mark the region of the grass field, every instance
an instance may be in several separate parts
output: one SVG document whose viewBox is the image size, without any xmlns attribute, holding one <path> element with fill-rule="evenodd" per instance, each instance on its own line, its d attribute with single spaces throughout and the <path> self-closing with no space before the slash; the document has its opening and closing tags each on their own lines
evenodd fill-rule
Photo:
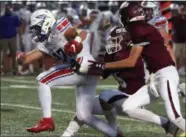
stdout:
<svg viewBox="0 0 186 137">
<path fill-rule="evenodd" d="M 1 80 L 1 136 L 32 136 L 36 137 L 43 136 L 60 136 L 63 132 L 66 127 L 73 116 L 75 111 L 75 95 L 73 87 L 56 88 L 52 90 L 53 100 L 53 117 L 55 121 L 56 127 L 55 132 L 49 133 L 32 134 L 27 132 L 25 129 L 37 123 L 41 116 L 41 112 L 40 108 L 37 94 L 35 77 L 2 77 Z M 117 117 L 121 127 L 127 136 L 128 137 L 164 137 L 164 130 L 154 124 L 138 121 L 124 117 Z M 90 137 L 103 136 L 102 134 L 86 126 L 82 126 L 84 127 L 79 131 L 78 136 L 85 136 Z M 165 116 L 164 107 L 161 100 L 158 101 L 146 107 L 158 114 Z M 105 88 L 116 88 L 117 86 L 114 80 L 110 78 L 110 79 L 99 83 L 97 91 L 98 92 Z M 184 99 L 181 99 L 181 104 L 184 117 L 186 116 L 185 109 L 185 105 L 182 101 Z"/>
</svg>

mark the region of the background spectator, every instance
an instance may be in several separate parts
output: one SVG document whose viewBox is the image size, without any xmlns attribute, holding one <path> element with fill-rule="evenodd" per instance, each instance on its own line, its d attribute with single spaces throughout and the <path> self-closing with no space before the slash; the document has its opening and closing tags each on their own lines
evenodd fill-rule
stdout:
<svg viewBox="0 0 186 137">
<path fill-rule="evenodd" d="M 186 49 L 186 6 L 184 5 L 180 5 L 180 6 L 179 10 L 178 15 L 174 16 L 172 19 L 173 28 L 172 33 L 174 46 L 176 58 L 177 60 L 177 64 L 180 75 L 184 75 L 186 74 L 185 70 L 186 66 L 185 58 L 186 59 L 185 53 Z"/>
<path fill-rule="evenodd" d="M 8 2 L 0 2 L 0 14 L 4 16 L 5 7 L 7 7 L 5 3 L 9 3 L 12 5 L 13 17 L 15 13 L 19 18 L 18 24 L 20 31 L 15 31 L 17 26 L 12 22 L 5 25 L 7 29 L 7 31 L 2 24 L 0 27 L 0 33 L 4 31 L 9 34 L 8 28 L 12 27 L 11 24 L 15 25 L 14 28 L 9 32 L 16 32 L 17 36 L 17 42 L 12 42 L 18 44 L 13 48 L 17 48 L 17 55 L 21 52 L 28 52 L 32 50 L 36 45 L 31 41 L 31 35 L 29 32 L 30 15 L 36 10 L 41 8 L 45 8 L 52 11 L 57 20 L 63 16 L 67 17 L 71 23 L 74 27 L 88 31 L 92 35 L 90 42 L 91 47 L 91 51 L 94 57 L 101 59 L 105 52 L 105 46 L 107 42 L 106 38 L 109 31 L 112 27 L 119 24 L 118 15 L 118 10 L 123 1 L 100 1 L 102 2 L 94 1 L 72 1 L 66 2 L 62 0 L 54 1 L 21 1 L 13 0 Z M 160 10 L 164 16 L 168 19 L 169 23 L 169 34 L 173 33 L 173 39 L 176 55 L 177 53 L 177 60 L 178 66 L 180 70 L 180 74 L 184 75 L 185 55 L 185 46 L 180 46 L 184 44 L 186 39 L 185 34 L 186 32 L 184 19 L 185 17 L 184 12 L 178 12 L 179 7 L 184 7 L 180 4 L 186 4 L 179 1 L 161 1 L 160 6 Z M 36 73 L 45 69 L 48 69 L 51 64 L 48 58 L 44 58 L 45 61 L 41 60 L 39 64 L 35 62 L 26 67 L 18 66 L 18 73 L 21 75 L 27 75 L 31 74 Z M 5 38 L 0 35 L 1 39 L 0 48 L 3 52 L 3 59 L 8 51 L 9 46 L 6 46 L 6 44 L 2 44 Z M 6 65 L 7 63 L 9 67 L 11 63 L 6 60 Z M 173 30 L 172 32 L 172 17 L 173 19 Z M 184 18 L 181 18 L 181 14 L 183 14 Z M 170 36 L 170 40 L 172 40 L 171 35 Z M 16 69 L 13 67 L 13 71 Z M 92 43 L 96 42 L 96 44 Z"/>
<path fill-rule="evenodd" d="M 17 50 L 16 41 L 16 37 L 18 30 L 19 25 L 20 27 L 20 22 L 18 16 L 13 13 L 11 8 L 12 8 L 10 4 L 6 4 L 5 6 L 5 10 L 4 15 L 3 14 L 0 18 L 0 35 L 1 39 L 0 42 L 1 48 L 0 46 L 3 55 L 2 56 L 3 66 L 3 70 L 6 74 L 5 61 L 5 57 L 9 49 L 10 54 L 12 58 L 12 71 L 13 75 L 15 75 L 17 71 L 16 68 L 16 48 Z"/>
</svg>

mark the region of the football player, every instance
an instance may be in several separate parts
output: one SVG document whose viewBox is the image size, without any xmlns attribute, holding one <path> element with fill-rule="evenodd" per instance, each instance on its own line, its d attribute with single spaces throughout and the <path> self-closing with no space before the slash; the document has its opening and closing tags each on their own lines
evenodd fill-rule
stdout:
<svg viewBox="0 0 186 137">
<path fill-rule="evenodd" d="M 177 89 L 179 82 L 179 78 L 177 70 L 175 64 L 170 55 L 167 49 L 164 45 L 164 39 L 156 28 L 149 24 L 145 22 L 144 10 L 143 9 L 139 2 L 133 2 L 125 2 L 121 4 L 120 11 L 120 18 L 123 25 L 127 29 L 130 34 L 132 41 L 134 45 L 131 50 L 129 57 L 123 60 L 107 63 L 93 62 L 90 66 L 92 70 L 104 71 L 120 69 L 136 67 L 135 66 L 140 56 L 143 58 L 147 65 L 147 68 L 150 73 L 154 73 L 153 81 L 157 90 L 162 98 L 164 102 L 166 112 L 170 121 L 174 123 L 178 127 L 185 132 L 186 127 L 185 126 L 185 119 L 183 118 L 181 113 L 179 99 Z"/>
<path fill-rule="evenodd" d="M 63 17 L 56 21 L 53 15 L 49 10 L 41 9 L 34 12 L 31 16 L 31 25 L 30 29 L 32 33 L 33 40 L 37 42 L 37 48 L 30 52 L 25 55 L 21 55 L 18 59 L 18 63 L 25 65 L 37 60 L 45 56 L 45 55 L 49 55 L 62 62 L 62 65 L 55 66 L 48 70 L 42 73 L 37 77 L 38 85 L 38 90 L 39 98 L 43 113 L 43 117 L 36 126 L 27 129 L 28 132 L 33 132 L 38 133 L 44 131 L 53 131 L 55 128 L 51 112 L 51 104 L 52 100 L 51 93 L 51 87 L 59 85 L 76 85 L 76 105 L 77 115 L 78 119 L 93 128 L 94 128 L 108 136 L 113 137 L 122 137 L 122 135 L 118 135 L 116 131 L 114 130 L 107 124 L 100 119 L 92 115 L 92 108 L 96 91 L 97 76 L 87 75 L 88 65 L 88 60 L 94 60 L 89 51 L 89 43 L 87 43 L 89 36 L 86 32 L 82 31 L 78 33 L 75 28 L 73 28 L 67 18 Z"/>
<path fill-rule="evenodd" d="M 159 30 L 159 31 L 163 37 L 165 41 L 165 45 L 171 56 L 174 62 L 176 63 L 176 58 L 174 52 L 169 43 L 169 33 L 168 22 L 167 18 L 161 15 L 159 7 L 159 2 L 149 1 L 143 1 L 141 4 L 144 9 L 145 16 L 145 20 L 150 24 L 152 25 Z M 180 85 L 179 83 L 179 88 L 178 90 L 180 94 L 184 97 L 185 97 L 185 94 L 184 94 L 186 90 L 184 87 L 185 85 L 185 83 L 181 83 Z"/>
<path fill-rule="evenodd" d="M 141 57 L 140 57 L 137 62 L 134 68 L 123 69 L 115 71 L 105 71 L 102 76 L 104 80 L 106 78 L 112 74 L 115 78 L 119 85 L 118 90 L 106 90 L 100 93 L 99 100 L 95 97 L 95 102 L 93 110 L 93 114 L 101 115 L 105 114 L 109 124 L 116 130 L 118 130 L 118 128 L 115 117 L 115 113 L 122 115 L 123 113 L 128 115 L 129 117 L 144 121 L 151 122 L 155 123 L 163 127 L 168 135 L 174 135 L 176 131 L 176 127 L 171 124 L 167 119 L 159 116 L 147 110 L 140 108 L 141 104 L 148 103 L 152 100 L 156 98 L 156 91 L 153 90 L 153 85 L 149 84 L 150 85 L 145 85 L 145 81 L 144 76 L 145 76 L 144 69 L 144 64 Z M 106 47 L 107 52 L 104 58 L 105 63 L 108 62 L 116 61 L 124 59 L 128 57 L 132 47 L 132 44 L 129 35 L 123 27 L 114 27 L 111 31 L 108 39 L 109 43 Z M 62 136 L 62 137 L 73 136 L 79 129 L 82 125 L 78 120 L 76 116 L 70 123 Z M 102 104 L 102 107 L 99 105 Z M 116 112 L 115 111 L 116 108 Z"/>
</svg>

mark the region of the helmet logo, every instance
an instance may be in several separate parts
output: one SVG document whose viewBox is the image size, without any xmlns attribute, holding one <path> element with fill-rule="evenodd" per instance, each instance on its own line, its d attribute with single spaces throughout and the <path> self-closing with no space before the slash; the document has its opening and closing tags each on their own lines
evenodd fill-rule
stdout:
<svg viewBox="0 0 186 137">
<path fill-rule="evenodd" d="M 45 15 L 40 15 L 35 18 L 42 19 L 43 19 L 47 16 Z"/>
<path fill-rule="evenodd" d="M 120 29 L 116 29 L 116 33 L 122 33 L 127 31 L 123 28 L 118 28 Z"/>
</svg>

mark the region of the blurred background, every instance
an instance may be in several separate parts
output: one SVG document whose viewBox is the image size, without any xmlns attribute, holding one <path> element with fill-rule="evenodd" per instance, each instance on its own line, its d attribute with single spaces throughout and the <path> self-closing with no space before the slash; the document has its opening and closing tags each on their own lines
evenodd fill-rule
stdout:
<svg viewBox="0 0 186 137">
<path fill-rule="evenodd" d="M 120 24 L 118 18 L 118 11 L 120 4 L 121 6 L 122 1 L 102 1 L 96 2 L 88 0 L 86 1 L 48 1 L 44 2 L 38 1 L 21 1 L 14 0 L 8 1 L 0 2 L 0 39 L 1 61 L 1 75 L 30 75 L 37 74 L 49 68 L 57 62 L 52 59 L 48 57 L 23 68 L 22 66 L 17 65 L 16 60 L 16 55 L 25 52 L 29 52 L 35 48 L 35 44 L 32 42 L 31 37 L 29 30 L 30 17 L 33 12 L 38 9 L 49 9 L 54 15 L 58 19 L 64 16 L 68 18 L 71 22 L 73 26 L 79 29 L 84 29 L 90 32 L 94 37 L 96 43 L 92 44 L 91 52 L 95 58 L 101 59 L 105 52 L 105 44 L 107 44 L 106 37 L 108 33 L 110 28 Z M 175 2 L 167 1 L 165 2 L 160 2 L 160 10 L 163 16 L 167 17 L 169 24 L 170 43 L 175 50 L 178 68 L 180 75 L 185 76 L 185 71 L 186 63 L 185 59 L 186 35 L 186 17 L 185 2 L 177 1 Z M 182 51 L 181 53 L 176 50 L 176 47 L 180 47 L 180 43 L 182 47 Z M 5 20 L 6 25 L 1 23 Z M 12 16 L 11 19 L 6 16 Z"/>
</svg>

